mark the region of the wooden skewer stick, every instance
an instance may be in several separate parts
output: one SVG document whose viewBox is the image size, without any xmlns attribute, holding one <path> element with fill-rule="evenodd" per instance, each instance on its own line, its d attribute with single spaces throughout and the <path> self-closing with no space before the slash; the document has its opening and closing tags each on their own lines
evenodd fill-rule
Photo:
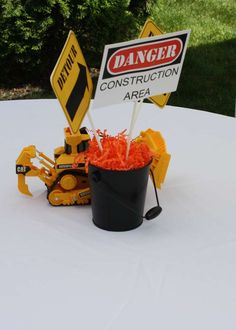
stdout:
<svg viewBox="0 0 236 330">
<path fill-rule="evenodd" d="M 126 158 L 127 161 L 128 157 L 130 149 L 130 145 L 132 138 L 133 129 L 139 114 L 143 101 L 143 99 L 135 102 L 134 101 L 134 105 L 131 119 L 129 131 L 127 141 Z"/>
<path fill-rule="evenodd" d="M 92 128 L 92 130 L 98 144 L 100 151 L 102 152 L 103 150 L 100 140 L 94 125 L 89 109 L 87 113 L 87 114 L 90 124 Z"/>
</svg>

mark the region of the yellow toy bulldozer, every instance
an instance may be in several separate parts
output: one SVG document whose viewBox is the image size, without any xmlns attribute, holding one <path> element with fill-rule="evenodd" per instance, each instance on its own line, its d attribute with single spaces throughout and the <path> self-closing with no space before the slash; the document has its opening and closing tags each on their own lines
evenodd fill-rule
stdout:
<svg viewBox="0 0 236 330">
<path fill-rule="evenodd" d="M 90 138 L 85 128 L 81 128 L 78 133 L 72 134 L 70 129 L 66 128 L 64 131 L 65 137 L 65 143 L 64 147 L 59 147 L 54 150 L 54 160 L 52 160 L 41 152 L 39 152 L 33 144 L 24 148 L 17 159 L 16 164 L 16 172 L 18 175 L 18 188 L 21 193 L 32 196 L 25 181 L 25 176 L 37 176 L 45 183 L 48 191 L 47 196 L 49 203 L 55 206 L 62 205 L 85 204 L 90 204 L 90 192 L 87 175 L 85 169 L 85 152 Z M 38 158 L 41 168 L 36 167 L 31 160 L 33 158 Z M 75 164 L 75 156 L 78 160 Z"/>
<path fill-rule="evenodd" d="M 52 160 L 41 152 L 39 152 L 33 144 L 23 149 L 16 161 L 16 172 L 18 176 L 18 188 L 21 193 L 32 196 L 25 181 L 26 176 L 35 176 L 44 182 L 47 188 L 47 198 L 50 204 L 54 206 L 79 204 L 80 205 L 89 204 L 91 201 L 90 189 L 88 181 L 88 176 L 86 170 L 86 151 L 90 138 L 86 128 L 81 128 L 76 134 L 72 133 L 70 128 L 64 128 L 65 141 L 65 145 L 54 150 L 54 160 Z M 167 152 L 165 142 L 163 138 L 159 132 L 149 129 L 139 134 L 136 140 L 144 142 L 148 145 L 154 155 L 151 166 L 156 186 L 160 188 L 165 178 L 170 158 L 170 156 Z M 42 166 L 40 168 L 34 165 L 32 161 L 33 158 L 37 158 Z"/>
</svg>

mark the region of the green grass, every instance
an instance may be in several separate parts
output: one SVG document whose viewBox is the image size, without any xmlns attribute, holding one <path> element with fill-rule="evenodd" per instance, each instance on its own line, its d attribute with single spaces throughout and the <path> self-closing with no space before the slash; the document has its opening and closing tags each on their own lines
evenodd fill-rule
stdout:
<svg viewBox="0 0 236 330">
<path fill-rule="evenodd" d="M 200 0 L 191 2 L 188 0 L 158 0 L 154 16 L 156 24 L 166 32 L 170 32 L 180 30 L 191 29 L 191 33 L 190 40 L 177 92 L 172 93 L 169 104 L 180 106 L 194 108 L 234 116 L 236 91 L 236 0 Z"/>
</svg>

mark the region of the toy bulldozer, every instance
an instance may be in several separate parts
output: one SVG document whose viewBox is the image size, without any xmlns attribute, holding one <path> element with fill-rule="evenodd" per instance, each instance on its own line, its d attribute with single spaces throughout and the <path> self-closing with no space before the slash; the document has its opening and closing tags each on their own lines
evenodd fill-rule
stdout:
<svg viewBox="0 0 236 330">
<path fill-rule="evenodd" d="M 64 147 L 59 147 L 54 150 L 54 160 L 52 160 L 41 152 L 39 152 L 33 144 L 24 148 L 17 159 L 16 164 L 16 172 L 18 175 L 18 188 L 21 193 L 32 196 L 25 181 L 26 176 L 36 176 L 45 183 L 47 190 L 47 197 L 50 204 L 55 206 L 59 205 L 90 204 L 90 192 L 87 175 L 85 169 L 85 152 L 90 138 L 85 129 L 81 128 L 77 134 L 72 134 L 69 128 L 64 129 L 65 139 L 65 143 Z M 37 158 L 42 166 L 39 168 L 34 165 L 32 161 L 33 158 Z M 75 157 L 80 160 L 75 164 Z"/>
<path fill-rule="evenodd" d="M 65 145 L 54 149 L 54 161 L 42 153 L 38 151 L 34 145 L 24 147 L 16 161 L 16 172 L 18 176 L 18 188 L 21 193 L 32 196 L 25 181 L 26 177 L 37 177 L 44 182 L 47 188 L 47 198 L 50 204 L 54 206 L 65 205 L 72 205 L 76 204 L 81 205 L 90 204 L 91 198 L 86 167 L 86 151 L 90 138 L 85 128 L 81 128 L 78 133 L 73 134 L 69 128 L 64 128 L 65 141 Z M 170 156 L 166 151 L 165 141 L 159 132 L 149 129 L 140 133 L 136 140 L 147 144 L 154 155 L 151 166 L 156 185 L 159 189 L 165 178 L 170 158 Z M 37 158 L 42 166 L 40 168 L 34 165 L 32 161 L 33 158 Z"/>
</svg>

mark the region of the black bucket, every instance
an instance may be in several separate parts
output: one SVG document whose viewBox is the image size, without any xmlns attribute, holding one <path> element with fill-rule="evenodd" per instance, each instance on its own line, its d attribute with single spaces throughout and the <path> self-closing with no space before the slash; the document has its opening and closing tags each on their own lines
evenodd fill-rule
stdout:
<svg viewBox="0 0 236 330">
<path fill-rule="evenodd" d="M 150 164 L 149 164 L 144 167 L 137 169 L 125 171 L 118 171 L 108 170 L 91 165 L 89 165 L 89 170 L 88 175 L 91 189 L 92 209 L 93 221 L 96 226 L 103 229 L 111 231 L 125 231 L 133 229 L 141 225 L 143 221 L 143 215 Z"/>
</svg>

